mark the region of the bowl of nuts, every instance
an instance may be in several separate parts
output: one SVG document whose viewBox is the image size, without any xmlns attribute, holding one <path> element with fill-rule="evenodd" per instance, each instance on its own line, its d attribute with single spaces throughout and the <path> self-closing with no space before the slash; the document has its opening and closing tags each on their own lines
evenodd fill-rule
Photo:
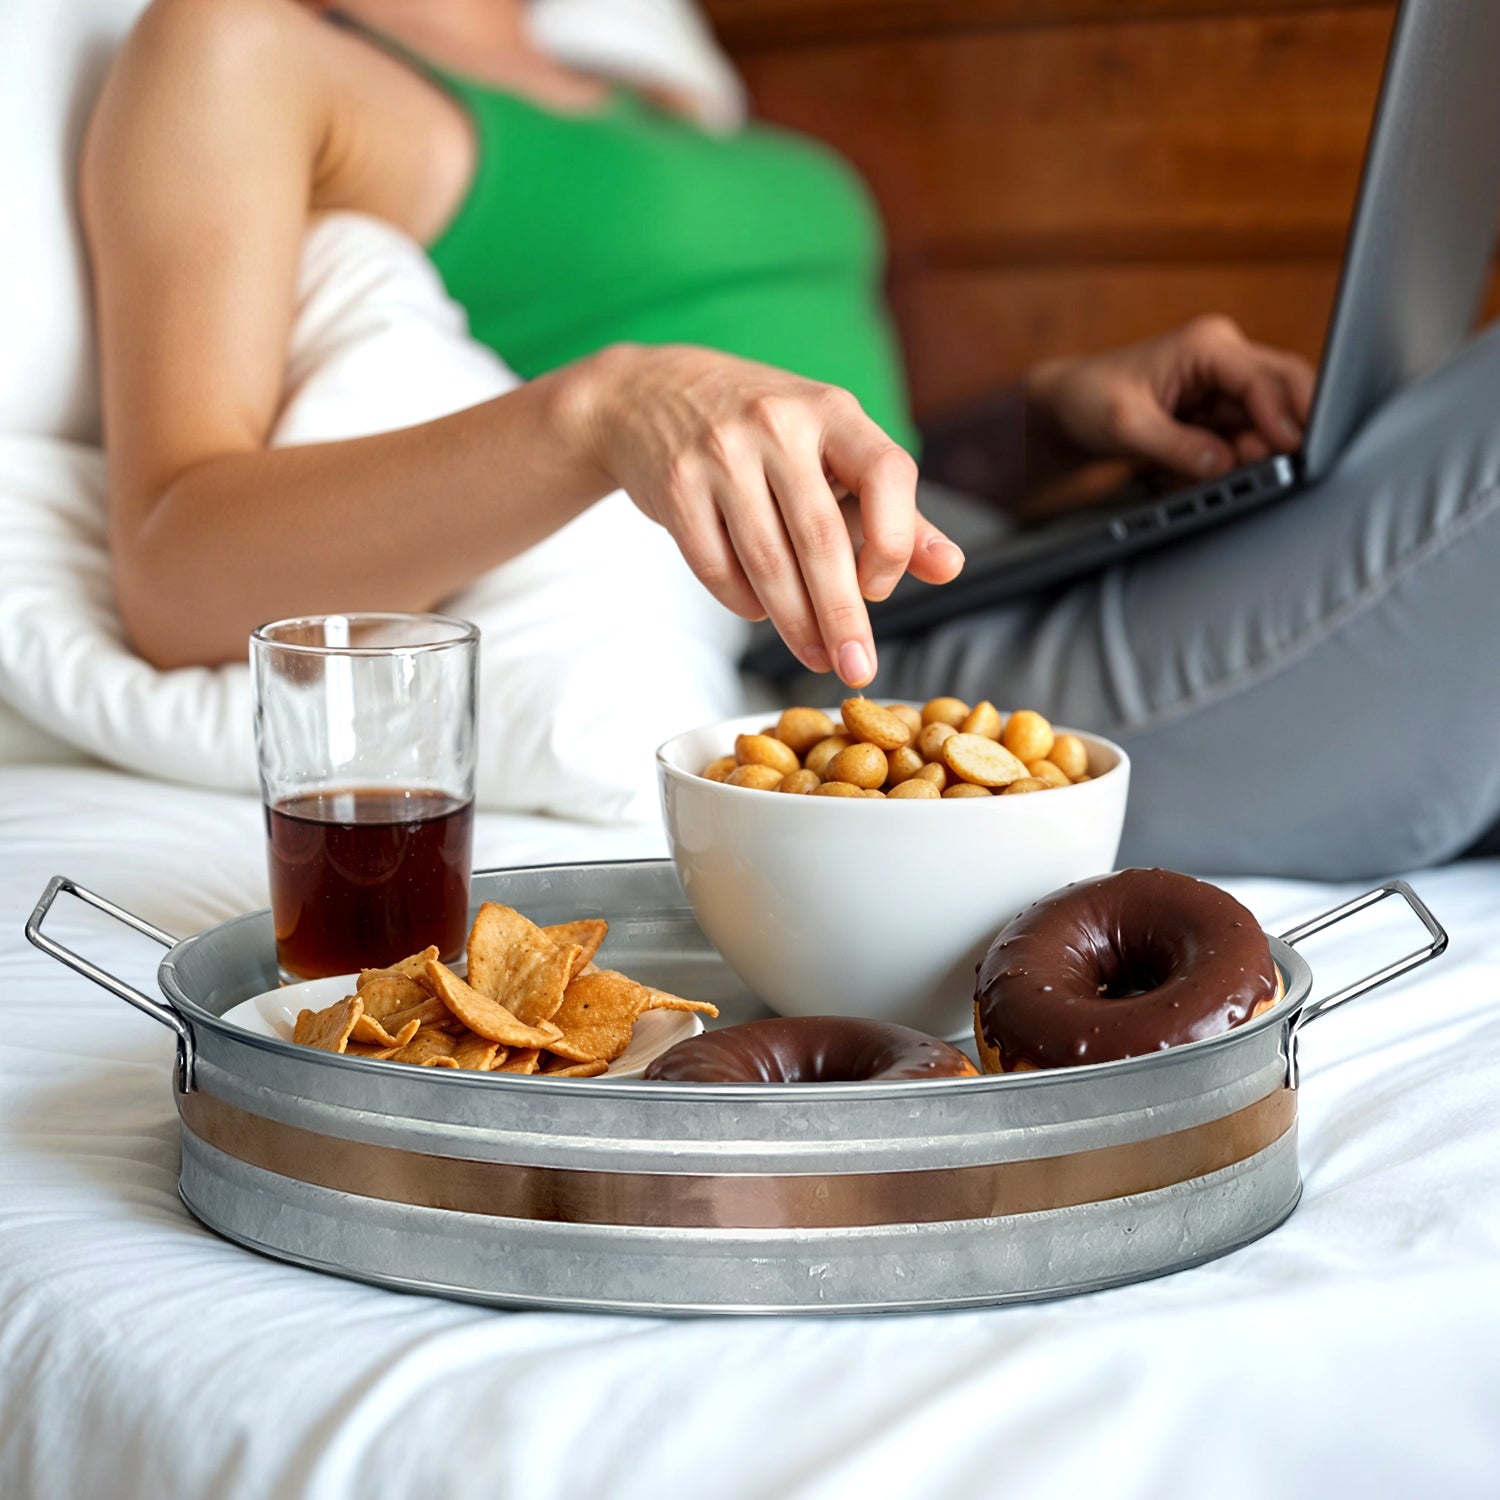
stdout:
<svg viewBox="0 0 1500 1500">
<path fill-rule="evenodd" d="M 994 934 L 1025 906 L 1062 885 L 1112 870 L 1125 817 L 1130 763 L 1123 749 L 1102 737 L 1055 727 L 1039 713 L 939 697 L 924 704 L 884 703 L 854 696 L 837 708 L 788 707 L 773 724 L 760 715 L 693 730 L 667 742 L 656 754 L 665 822 L 674 861 L 696 918 L 721 955 L 768 1007 L 782 1015 L 854 1015 L 902 1024 L 951 1038 L 970 1029 L 975 967 Z"/>
</svg>

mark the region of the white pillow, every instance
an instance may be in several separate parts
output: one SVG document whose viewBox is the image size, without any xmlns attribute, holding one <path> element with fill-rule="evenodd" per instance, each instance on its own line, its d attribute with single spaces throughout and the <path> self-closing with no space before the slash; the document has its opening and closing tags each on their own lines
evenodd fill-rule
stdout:
<svg viewBox="0 0 1500 1500">
<path fill-rule="evenodd" d="M 480 805 L 606 821 L 655 817 L 653 747 L 686 726 L 747 711 L 735 665 L 748 629 L 699 587 L 666 533 L 617 494 L 447 603 L 446 609 L 476 622 L 481 630 Z M 255 787 L 247 670 L 241 665 L 159 672 L 129 651 L 115 608 L 105 530 L 103 459 L 96 449 L 51 439 L 0 437 L 0 697 L 50 733 L 105 761 L 153 776 L 244 791 Z M 419 422 L 497 395 L 515 379 L 490 352 L 467 338 L 463 320 L 420 248 L 379 220 L 339 214 L 314 225 L 305 246 L 284 403 L 273 444 L 342 438 Z"/>
<path fill-rule="evenodd" d="M 99 441 L 98 391 L 85 258 L 76 218 L 76 166 L 84 125 L 105 71 L 147 0 L 0 0 L 0 364 L 0 432 L 44 435 L 94 443 Z M 743 96 L 737 79 L 690 0 L 532 0 L 531 22 L 541 46 L 576 66 L 670 87 L 692 98 L 704 123 L 728 127 L 743 117 Z"/>
<path fill-rule="evenodd" d="M 85 763 L 90 759 L 75 747 L 45 732 L 4 703 L 0 703 L 0 766 L 26 764 Z"/>
</svg>

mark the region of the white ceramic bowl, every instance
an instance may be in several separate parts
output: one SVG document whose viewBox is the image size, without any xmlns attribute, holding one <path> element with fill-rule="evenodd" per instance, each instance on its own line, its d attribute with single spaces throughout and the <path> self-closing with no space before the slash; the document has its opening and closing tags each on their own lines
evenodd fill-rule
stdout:
<svg viewBox="0 0 1500 1500">
<path fill-rule="evenodd" d="M 768 1007 L 782 1015 L 853 1015 L 905 1024 L 938 1036 L 956 1037 L 971 1031 L 975 967 L 997 931 L 1030 902 L 1070 882 L 1113 869 L 1128 800 L 1129 760 L 1120 746 L 1075 730 L 1088 748 L 1091 781 L 1042 793 L 985 799 L 870 800 L 784 795 L 710 782 L 697 773 L 714 758 L 732 752 L 736 734 L 757 731 L 767 720 L 763 713 L 679 734 L 661 747 L 656 756 L 665 820 L 674 860 L 696 918 L 721 955 Z"/>
</svg>

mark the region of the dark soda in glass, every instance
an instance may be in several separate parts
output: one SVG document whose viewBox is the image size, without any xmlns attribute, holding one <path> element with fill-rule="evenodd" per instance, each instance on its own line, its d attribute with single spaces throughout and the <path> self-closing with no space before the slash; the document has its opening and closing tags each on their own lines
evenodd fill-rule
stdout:
<svg viewBox="0 0 1500 1500">
<path fill-rule="evenodd" d="M 466 940 L 474 804 L 439 792 L 385 788 L 358 788 L 298 794 L 266 807 L 271 895 L 279 965 L 284 973 L 299 978 L 315 978 L 389 965 L 433 943 L 446 963 L 461 955 Z"/>
</svg>

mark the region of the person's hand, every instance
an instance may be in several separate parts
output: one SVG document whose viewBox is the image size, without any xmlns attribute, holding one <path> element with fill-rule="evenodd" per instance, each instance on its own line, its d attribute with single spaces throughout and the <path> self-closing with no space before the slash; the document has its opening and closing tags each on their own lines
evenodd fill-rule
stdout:
<svg viewBox="0 0 1500 1500">
<path fill-rule="evenodd" d="M 931 584 L 947 583 L 962 569 L 963 553 L 916 510 L 917 465 L 863 411 L 849 392 L 696 346 L 617 346 L 594 357 L 581 412 L 582 442 L 611 487 L 624 488 L 643 512 L 671 533 L 696 576 L 727 607 L 748 620 L 769 617 L 798 659 L 813 672 L 833 669 L 850 686 L 863 687 L 875 675 L 875 649 L 865 602 L 886 599 L 906 571 Z"/>
<path fill-rule="evenodd" d="M 1312 399 L 1315 372 L 1302 357 L 1250 342 L 1230 318 L 1209 314 L 1155 339 L 1103 355 L 1055 359 L 1036 367 L 1026 382 L 1028 404 L 1070 444 L 1084 454 L 1143 460 L 1194 478 L 1207 478 L 1300 446 Z"/>
</svg>

